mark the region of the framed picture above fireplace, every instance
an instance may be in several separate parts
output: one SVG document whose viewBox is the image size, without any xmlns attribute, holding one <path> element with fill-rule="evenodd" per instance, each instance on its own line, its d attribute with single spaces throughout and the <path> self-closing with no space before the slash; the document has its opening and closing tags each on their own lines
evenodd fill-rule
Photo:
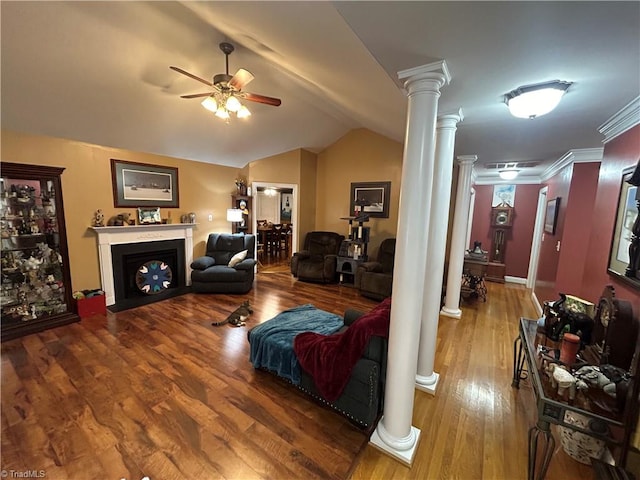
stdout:
<svg viewBox="0 0 640 480">
<path fill-rule="evenodd" d="M 114 203 L 114 207 L 152 207 L 179 208 L 178 168 L 151 165 L 114 159 L 111 159 L 111 163 Z"/>
</svg>

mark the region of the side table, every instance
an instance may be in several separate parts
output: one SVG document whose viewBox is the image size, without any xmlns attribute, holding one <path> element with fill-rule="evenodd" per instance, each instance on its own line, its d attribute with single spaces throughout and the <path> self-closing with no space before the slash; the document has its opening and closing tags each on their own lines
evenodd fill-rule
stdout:
<svg viewBox="0 0 640 480">
<path fill-rule="evenodd" d="M 634 428 L 628 420 L 628 409 L 620 413 L 606 412 L 591 405 L 579 406 L 577 402 L 571 405 L 556 393 L 542 371 L 542 359 L 535 341 L 537 329 L 537 321 L 521 317 L 519 327 L 519 336 L 514 340 L 513 387 L 519 388 L 520 381 L 528 378 L 534 393 L 537 409 L 537 420 L 535 425 L 528 430 L 528 480 L 542 480 L 545 476 L 555 448 L 555 441 L 550 426 L 553 424 L 586 434 L 604 441 L 607 445 L 616 449 L 615 460 L 624 467 L 629 429 Z M 572 412 L 605 426 L 602 433 L 587 430 L 567 421 L 566 414 Z M 538 445 L 541 437 L 544 443 L 540 458 L 538 458 Z M 630 384 L 629 391 L 635 391 Z"/>
</svg>

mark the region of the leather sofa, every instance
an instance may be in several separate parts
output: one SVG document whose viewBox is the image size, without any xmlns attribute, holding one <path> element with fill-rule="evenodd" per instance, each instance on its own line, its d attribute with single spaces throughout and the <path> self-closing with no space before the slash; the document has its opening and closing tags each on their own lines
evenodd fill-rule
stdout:
<svg viewBox="0 0 640 480">
<path fill-rule="evenodd" d="M 233 234 L 213 233 L 208 236 L 205 255 L 194 260 L 191 265 L 192 291 L 199 293 L 231 293 L 242 294 L 251 291 L 254 279 L 254 272 L 256 263 L 255 256 L 255 236 L 251 234 Z M 238 260 L 242 255 L 246 251 L 245 259 Z M 241 254 L 232 263 L 232 258 L 238 254 Z"/>
<path fill-rule="evenodd" d="M 339 252 L 340 246 L 345 237 L 335 232 L 317 231 L 307 232 L 302 250 L 293 254 L 291 261 L 291 274 L 301 280 L 310 282 L 325 283 L 332 283 L 336 282 L 337 276 L 336 272 L 337 262 L 337 256 Z"/>
<path fill-rule="evenodd" d="M 364 262 L 357 267 L 355 277 L 355 286 L 363 296 L 377 300 L 382 300 L 392 295 L 392 286 L 396 239 L 394 238 L 386 238 L 380 245 L 377 256 L 377 261 Z"/>
</svg>

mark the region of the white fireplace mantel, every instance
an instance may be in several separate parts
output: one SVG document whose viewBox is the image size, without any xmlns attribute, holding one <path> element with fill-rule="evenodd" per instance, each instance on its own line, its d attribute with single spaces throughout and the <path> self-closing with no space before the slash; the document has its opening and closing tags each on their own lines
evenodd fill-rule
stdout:
<svg viewBox="0 0 640 480">
<path fill-rule="evenodd" d="M 90 227 L 97 235 L 99 253 L 102 288 L 105 293 L 107 306 L 115 304 L 115 292 L 111 246 L 119 244 L 129 244 L 156 241 L 184 239 L 185 255 L 185 279 L 186 285 L 191 285 L 191 270 L 190 266 L 193 260 L 193 229 L 197 224 L 184 224 L 165 224 L 122 226 Z"/>
</svg>

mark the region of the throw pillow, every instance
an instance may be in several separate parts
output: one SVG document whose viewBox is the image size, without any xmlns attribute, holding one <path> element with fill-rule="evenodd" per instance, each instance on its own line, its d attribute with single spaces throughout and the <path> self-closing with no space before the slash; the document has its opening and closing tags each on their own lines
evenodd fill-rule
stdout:
<svg viewBox="0 0 640 480">
<path fill-rule="evenodd" d="M 239 263 L 245 259 L 248 253 L 248 250 L 244 250 L 234 255 L 233 256 L 230 260 L 228 264 L 229 267 L 234 267 Z"/>
</svg>

